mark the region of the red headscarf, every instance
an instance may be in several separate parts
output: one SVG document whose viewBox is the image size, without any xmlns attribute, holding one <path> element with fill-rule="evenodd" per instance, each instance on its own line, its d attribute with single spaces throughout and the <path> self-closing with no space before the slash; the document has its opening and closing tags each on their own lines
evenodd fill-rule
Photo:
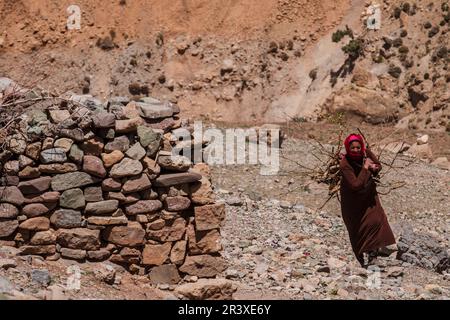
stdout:
<svg viewBox="0 0 450 320">
<path fill-rule="evenodd" d="M 356 161 L 362 161 L 363 158 L 365 154 L 365 149 L 366 151 L 364 140 L 362 136 L 358 134 L 350 134 L 345 140 L 344 144 L 345 146 L 346 152 L 348 157 Z M 361 146 L 360 152 L 353 152 L 350 150 L 350 146 L 353 141 L 357 141 L 360 142 Z"/>
</svg>

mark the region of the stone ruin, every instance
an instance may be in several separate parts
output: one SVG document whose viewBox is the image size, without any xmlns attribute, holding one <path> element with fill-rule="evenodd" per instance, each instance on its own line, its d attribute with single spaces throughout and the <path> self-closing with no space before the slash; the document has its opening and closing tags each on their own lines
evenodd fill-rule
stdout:
<svg viewBox="0 0 450 320">
<path fill-rule="evenodd" d="M 213 277 L 225 270 L 226 264 L 221 255 L 220 226 L 225 214 L 224 204 L 215 202 L 209 169 L 205 163 L 193 164 L 189 158 L 181 155 L 171 155 L 180 142 L 186 147 L 186 141 L 177 141 L 172 132 L 184 127 L 192 133 L 192 125 L 180 118 L 178 105 L 146 97 L 132 101 L 124 97 L 115 97 L 103 103 L 88 95 L 75 95 L 45 98 L 34 92 L 38 96 L 12 120 L 3 122 L 0 131 L 0 170 L 2 174 L 0 190 L 0 245 L 14 246 L 20 249 L 20 254 L 44 256 L 46 260 L 71 259 L 79 261 L 108 261 L 125 266 L 132 273 L 149 275 L 153 282 L 178 283 L 184 274 L 203 278 Z M 8 112 L 5 107 L 0 106 L 1 112 Z"/>
</svg>

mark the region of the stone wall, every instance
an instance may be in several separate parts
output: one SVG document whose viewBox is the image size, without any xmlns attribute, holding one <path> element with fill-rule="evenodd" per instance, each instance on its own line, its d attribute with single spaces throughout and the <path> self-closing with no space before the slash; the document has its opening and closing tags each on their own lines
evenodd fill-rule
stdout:
<svg viewBox="0 0 450 320">
<path fill-rule="evenodd" d="M 44 100 L 28 107 L 17 119 L 1 129 L 4 136 L 0 156 L 2 177 L 0 191 L 0 244 L 19 247 L 23 255 L 40 255 L 51 261 L 63 258 L 84 261 L 99 261 L 108 260 L 125 266 L 130 272 L 142 274 L 150 272 L 150 278 L 157 282 L 178 282 L 183 273 L 200 277 L 212 277 L 226 269 L 221 255 L 220 226 L 225 214 L 224 204 L 215 203 L 208 166 L 203 163 L 192 164 L 189 158 L 180 155 L 172 156 L 172 149 L 179 143 L 170 132 L 183 127 L 193 132 L 188 123 L 179 118 L 178 106 L 148 98 L 135 102 L 118 96 L 103 104 L 92 97 L 73 95 L 67 99 Z"/>
</svg>

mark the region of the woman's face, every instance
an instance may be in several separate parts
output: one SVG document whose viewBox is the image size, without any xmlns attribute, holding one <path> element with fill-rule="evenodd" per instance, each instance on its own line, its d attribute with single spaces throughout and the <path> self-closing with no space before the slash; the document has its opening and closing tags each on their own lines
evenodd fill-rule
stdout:
<svg viewBox="0 0 450 320">
<path fill-rule="evenodd" d="M 359 141 L 354 141 L 350 144 L 350 148 L 351 152 L 358 153 L 360 153 L 361 149 L 361 145 Z"/>
</svg>

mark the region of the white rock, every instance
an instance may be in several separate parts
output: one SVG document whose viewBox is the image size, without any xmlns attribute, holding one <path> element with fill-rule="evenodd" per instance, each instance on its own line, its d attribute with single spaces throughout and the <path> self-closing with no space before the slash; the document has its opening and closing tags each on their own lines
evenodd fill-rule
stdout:
<svg viewBox="0 0 450 320">
<path fill-rule="evenodd" d="M 426 133 L 425 135 L 420 136 L 422 137 L 417 138 L 417 144 L 420 145 L 428 143 L 429 137 Z"/>
</svg>

